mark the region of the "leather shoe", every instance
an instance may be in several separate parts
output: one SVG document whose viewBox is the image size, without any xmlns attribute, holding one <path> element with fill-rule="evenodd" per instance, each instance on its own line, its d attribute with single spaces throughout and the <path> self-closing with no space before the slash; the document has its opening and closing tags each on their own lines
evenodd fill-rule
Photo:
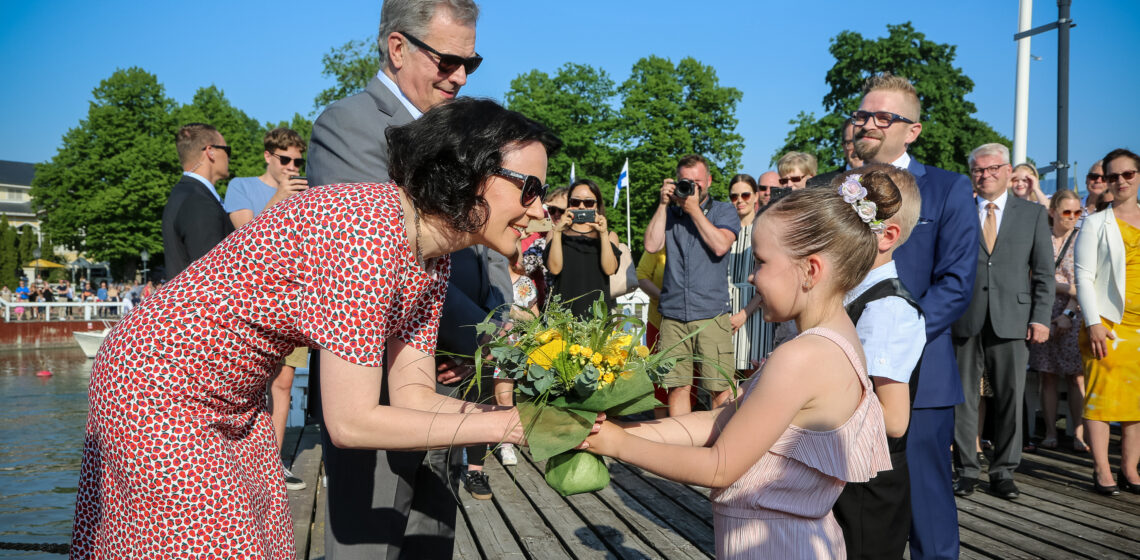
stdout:
<svg viewBox="0 0 1140 560">
<path fill-rule="evenodd" d="M 1098 494 L 1105 496 L 1116 496 L 1120 494 L 1118 485 L 1101 486 L 1094 473 L 1094 491 Z"/>
<path fill-rule="evenodd" d="M 1020 492 L 1012 479 L 1000 479 L 995 482 L 991 482 L 990 487 L 991 493 L 1004 499 L 1010 500 L 1018 498 L 1020 496 Z"/>
<path fill-rule="evenodd" d="M 973 493 L 978 482 L 978 478 L 966 477 L 962 476 L 954 485 L 954 494 L 959 497 L 965 497 L 969 496 Z"/>
<path fill-rule="evenodd" d="M 1123 472 L 1119 472 L 1118 475 L 1117 486 L 1121 492 L 1129 492 L 1135 494 L 1140 494 L 1140 484 L 1135 484 L 1128 481 Z"/>
</svg>

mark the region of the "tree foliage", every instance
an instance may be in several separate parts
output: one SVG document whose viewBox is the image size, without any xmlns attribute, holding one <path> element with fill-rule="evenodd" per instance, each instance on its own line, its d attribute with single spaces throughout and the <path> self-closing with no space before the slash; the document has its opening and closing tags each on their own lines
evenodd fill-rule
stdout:
<svg viewBox="0 0 1140 560">
<path fill-rule="evenodd" d="M 339 47 L 333 49 L 322 57 L 322 76 L 335 79 L 335 84 L 317 94 L 314 100 L 314 110 L 319 111 L 331 103 L 364 90 L 370 80 L 379 73 L 380 61 L 377 39 L 374 37 L 363 41 L 353 40 Z"/>
<path fill-rule="evenodd" d="M 85 253 L 90 261 L 110 261 L 117 276 L 132 274 L 143 249 L 151 253 L 153 262 L 162 262 L 161 216 L 170 191 L 181 172 L 173 137 L 179 126 L 191 122 L 207 122 L 219 129 L 233 150 L 230 172 L 238 176 L 260 175 L 264 170 L 262 135 L 275 124 L 262 125 L 228 102 L 222 90 L 213 85 L 199 89 L 190 104 L 180 105 L 167 96 L 157 77 L 138 67 L 117 70 L 94 89 L 87 117 L 64 135 L 59 150 L 49 162 L 38 164 L 30 193 L 36 210 L 42 214 L 41 228 L 49 246 L 56 244 Z M 289 124 L 308 138 L 313 124 L 297 113 Z M 219 193 L 224 193 L 225 181 L 218 182 Z"/>
<path fill-rule="evenodd" d="M 974 88 L 974 82 L 954 65 L 956 46 L 929 41 L 908 22 L 896 25 L 887 25 L 888 37 L 868 39 L 855 32 L 845 30 L 832 39 L 829 49 L 836 61 L 825 77 L 831 91 L 824 96 L 823 107 L 830 112 L 817 119 L 812 113 L 800 113 L 790 123 L 793 127 L 786 138 L 784 146 L 771 158 L 773 162 L 786 152 L 796 150 L 815 154 L 820 162 L 820 173 L 842 167 L 844 163 L 841 141 L 841 126 L 848 115 L 858 108 L 862 95 L 862 85 L 866 77 L 885 70 L 909 78 L 917 90 L 923 108 L 921 137 L 908 149 L 910 153 L 924 163 L 959 172 L 966 172 L 966 156 L 974 147 L 987 142 L 1010 142 L 985 123 L 975 118 L 976 106 L 965 98 Z"/>
</svg>

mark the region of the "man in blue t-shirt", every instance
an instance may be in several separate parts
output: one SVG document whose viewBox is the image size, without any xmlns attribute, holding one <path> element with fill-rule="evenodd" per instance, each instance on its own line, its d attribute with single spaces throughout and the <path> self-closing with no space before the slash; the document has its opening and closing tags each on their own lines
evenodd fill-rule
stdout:
<svg viewBox="0 0 1140 560">
<path fill-rule="evenodd" d="M 19 284 L 15 291 L 17 299 L 21 301 L 28 301 L 29 297 L 29 289 L 25 280 L 20 278 Z"/>
<path fill-rule="evenodd" d="M 306 143 L 297 132 L 286 128 L 279 128 L 269 131 L 263 138 L 266 171 L 259 177 L 238 177 L 230 181 L 224 203 L 224 207 L 236 229 L 243 226 L 263 211 L 301 191 L 308 187 L 308 182 L 301 174 L 300 170 L 304 164 L 303 153 L 306 149 Z"/>
<path fill-rule="evenodd" d="M 728 254 L 740 229 L 739 218 L 732 204 L 712 200 L 709 194 L 711 179 L 707 161 L 701 155 L 687 155 L 678 162 L 676 180 L 668 178 L 663 181 L 659 203 L 645 231 L 645 249 L 650 252 L 666 249 L 666 261 L 659 306 L 662 317 L 658 346 L 680 355 L 700 355 L 700 386 L 712 395 L 711 405 L 715 407 L 729 399 L 735 369 L 730 316 L 731 310 L 727 280 Z M 666 377 L 663 384 L 668 391 L 669 415 L 674 416 L 690 413 L 694 368 L 691 360 L 681 360 Z"/>
</svg>

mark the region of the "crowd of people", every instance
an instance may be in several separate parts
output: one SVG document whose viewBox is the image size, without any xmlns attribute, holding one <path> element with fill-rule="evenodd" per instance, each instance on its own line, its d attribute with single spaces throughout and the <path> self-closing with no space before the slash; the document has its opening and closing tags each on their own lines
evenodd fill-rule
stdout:
<svg viewBox="0 0 1140 560">
<path fill-rule="evenodd" d="M 0 287 L 0 299 L 16 304 L 25 303 L 119 303 L 119 306 L 101 306 L 96 313 L 100 317 L 115 317 L 124 315 L 158 288 L 152 280 L 144 284 L 139 282 L 111 282 L 101 280 L 97 283 L 81 279 L 73 285 L 69 280 L 65 279 L 53 284 L 37 278 L 32 286 L 26 279 L 20 278 L 16 290 L 11 290 L 6 286 Z M 16 305 L 13 310 L 16 319 L 30 319 L 35 320 L 47 318 L 49 314 L 42 307 Z M 51 317 L 64 319 L 78 315 L 77 310 L 64 305 L 58 312 L 52 312 Z"/>
<path fill-rule="evenodd" d="M 1140 326 L 1140 211 L 1136 196 L 1140 156 L 1116 149 L 1089 171 L 1085 200 L 1067 190 L 1047 197 L 1032 166 L 1013 166 L 1006 146 L 985 143 L 966 155 L 970 177 L 918 162 L 907 150 L 922 133 L 922 106 L 911 82 L 886 72 L 868 78 L 859 105 L 841 129 L 847 168 L 821 174 L 811 153 L 784 153 L 774 171 L 730 178 L 728 202 L 712 198 L 710 163 L 698 153 L 679 158 L 674 176 L 663 178 L 642 247 L 627 247 L 609 228 L 600 187 L 586 179 L 549 191 L 546 163 L 562 144 L 545 126 L 487 100 L 455 97 L 482 60 L 474 48 L 478 7 L 470 0 L 385 0 L 379 28 L 381 69 L 362 92 L 333 103 L 316 120 L 309 145 L 291 129 L 274 129 L 264 137 L 265 174 L 233 180 L 223 201 L 213 186 L 229 174 L 230 147 L 216 127 L 194 122 L 179 129 L 174 143 L 184 172 L 166 203 L 162 229 L 169 282 L 135 307 L 106 339 L 93 369 L 72 549 L 75 558 L 132 554 L 153 558 L 195 555 L 294 557 L 287 489 L 304 485 L 282 464 L 279 451 L 294 368 L 309 365 L 327 483 L 325 548 L 329 557 L 450 558 L 459 485 L 479 500 L 494 494 L 482 464 L 494 445 L 507 466 L 527 439 L 507 382 L 483 367 L 482 395 L 463 389 L 485 337 L 474 326 L 490 316 L 502 329 L 559 299 L 579 317 L 612 308 L 616 298 L 640 287 L 650 298 L 647 344 L 679 359 L 657 389 L 661 406 L 652 420 L 598 418 L 580 449 L 613 457 L 679 482 L 711 487 L 718 558 L 899 558 L 957 558 L 959 543 L 955 497 L 974 493 L 988 461 L 988 491 L 1007 500 L 1020 496 L 1013 477 L 1024 451 L 1059 446 L 1057 390 L 1067 389 L 1073 451 L 1092 453 L 1094 492 L 1140 491 L 1136 344 L 1125 333 Z M 1115 480 L 1107 453 L 1111 421 L 1123 424 L 1123 454 Z M 1036 399 L 1044 409 L 1046 429 L 1039 442 L 1024 436 L 1035 423 Z M 791 334 L 776 344 L 777 325 Z"/>
</svg>

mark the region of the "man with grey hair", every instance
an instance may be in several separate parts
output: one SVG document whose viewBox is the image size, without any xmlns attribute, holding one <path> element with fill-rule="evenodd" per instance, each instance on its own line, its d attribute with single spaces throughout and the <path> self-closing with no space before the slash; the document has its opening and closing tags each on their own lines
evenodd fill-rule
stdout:
<svg viewBox="0 0 1140 560">
<path fill-rule="evenodd" d="M 475 52 L 475 27 L 480 9 L 472 0 L 385 0 L 382 6 L 378 42 L 382 68 L 362 92 L 332 103 L 314 122 L 309 155 L 309 183 L 315 185 L 354 182 L 381 182 L 389 180 L 387 128 L 411 122 L 433 107 L 454 98 L 483 59 Z M 328 488 L 325 541 L 326 555 L 330 560 L 376 558 L 450 558 L 452 554 L 457 501 L 446 479 L 447 464 L 424 464 L 424 452 L 395 452 L 339 449 L 322 433 Z M 478 274 L 482 256 L 472 255 L 468 258 L 452 257 L 452 282 L 441 318 L 440 330 L 455 330 L 448 320 L 464 315 L 453 309 L 460 305 L 476 306 L 481 302 L 458 296 L 479 292 Z M 439 381 L 455 381 L 460 367 L 441 370 Z M 319 362 L 310 374 L 310 386 L 319 388 Z M 476 284 L 475 289 L 454 290 L 456 280 Z M 504 258 L 502 275 L 510 281 Z M 480 318 L 486 315 L 486 309 L 474 309 Z M 386 404 L 388 392 L 385 386 L 381 404 Z M 470 271 L 460 270 L 470 263 Z M 440 456 L 446 462 L 446 450 Z"/>
<path fill-rule="evenodd" d="M 965 399 L 955 410 L 955 450 L 961 470 L 954 494 L 961 496 L 971 495 L 979 479 L 980 467 L 975 446 L 978 429 L 979 388 L 983 372 L 987 373 L 994 394 L 987 411 L 994 419 L 994 456 L 988 471 L 990 493 L 1005 499 L 1018 498 L 1019 491 L 1013 480 L 1013 473 L 1021 460 L 1022 414 L 1029 343 L 1042 343 L 1048 339 L 1055 288 L 1052 238 L 1044 207 L 1008 194 L 1012 170 L 1007 146 L 995 143 L 981 145 L 970 153 L 969 165 L 977 198 L 977 217 L 983 234 L 977 248 L 977 272 L 971 301 L 965 313 L 952 325 L 952 335 Z"/>
</svg>

